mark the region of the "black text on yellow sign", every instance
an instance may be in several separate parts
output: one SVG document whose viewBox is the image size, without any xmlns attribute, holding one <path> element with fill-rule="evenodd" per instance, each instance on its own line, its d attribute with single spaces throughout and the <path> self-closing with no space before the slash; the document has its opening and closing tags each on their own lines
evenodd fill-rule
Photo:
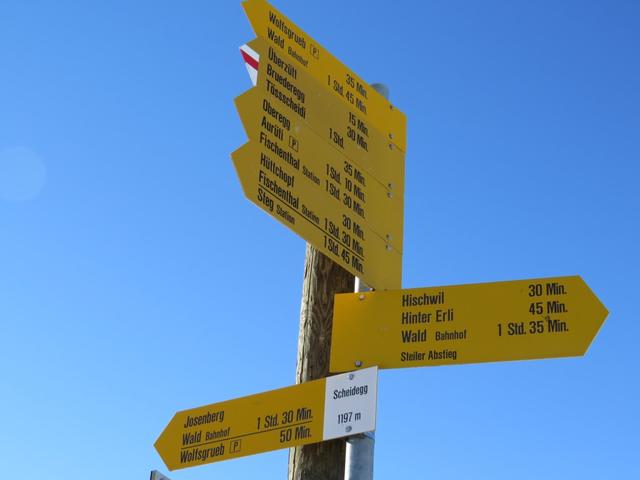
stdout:
<svg viewBox="0 0 640 480">
<path fill-rule="evenodd" d="M 377 391 L 377 367 L 355 372 L 330 377 L 293 386 L 187 410 L 176 413 L 155 443 L 155 447 L 169 469 L 174 470 L 285 448 L 303 445 L 375 430 Z"/>
<path fill-rule="evenodd" d="M 314 181 L 305 176 L 301 159 L 293 156 L 283 161 L 276 161 L 277 156 L 268 143 L 250 141 L 231 155 L 244 192 L 248 199 L 313 245 L 352 274 L 361 278 L 367 283 L 381 290 L 397 288 L 401 285 L 401 253 L 394 249 L 353 212 L 327 195 Z"/>
<path fill-rule="evenodd" d="M 384 98 L 352 71 L 338 60 L 280 12 L 264 0 L 248 0 L 242 4 L 256 35 L 278 50 L 289 62 L 293 63 L 313 77 L 331 93 L 335 99 L 357 109 L 375 128 L 381 132 L 401 150 L 406 151 L 406 119 L 403 113 L 395 108 Z"/>
<path fill-rule="evenodd" d="M 584 354 L 607 316 L 607 310 L 579 276 L 524 280 L 355 294 L 340 294 L 335 297 L 330 370 L 336 372 L 349 370 L 359 366 L 377 365 L 381 368 L 398 368 L 578 356 Z"/>
<path fill-rule="evenodd" d="M 397 148 L 382 134 L 357 110 L 337 100 L 321 85 L 303 69 L 284 57 L 277 48 L 269 44 L 260 37 L 247 44 L 260 55 L 257 90 L 263 93 L 269 105 L 259 109 L 271 124 L 289 134 L 293 134 L 306 126 L 351 161 L 356 163 L 360 169 L 366 172 L 387 188 L 394 197 L 402 198 L 404 190 L 404 152 Z"/>
<path fill-rule="evenodd" d="M 276 102 L 273 98 L 254 87 L 236 99 L 236 105 L 249 139 L 264 147 L 269 152 L 260 156 L 260 167 L 268 169 L 289 187 L 299 191 L 308 202 L 313 202 L 312 198 L 334 208 L 336 213 L 350 217 L 355 221 L 366 224 L 389 245 L 401 253 L 403 232 L 403 198 L 377 181 L 357 163 L 352 161 L 331 146 L 303 124 L 293 123 L 278 111 Z M 273 118 L 282 120 L 278 124 Z"/>
</svg>

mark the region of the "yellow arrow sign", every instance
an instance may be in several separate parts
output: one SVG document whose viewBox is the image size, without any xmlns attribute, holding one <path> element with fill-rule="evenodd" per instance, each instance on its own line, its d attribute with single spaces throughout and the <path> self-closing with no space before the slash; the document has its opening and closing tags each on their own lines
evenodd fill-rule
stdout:
<svg viewBox="0 0 640 480">
<path fill-rule="evenodd" d="M 322 182 L 319 188 L 314 179 L 305 175 L 301 158 L 288 153 L 278 144 L 270 144 L 266 140 L 261 143 L 251 141 L 232 153 L 233 162 L 247 198 L 320 250 L 326 255 L 351 273 L 362 278 L 368 284 L 381 290 L 399 288 L 401 281 L 401 254 L 382 239 L 354 211 L 355 203 L 345 207 L 343 197 L 338 201 L 334 197 L 329 198 L 323 188 L 331 193 L 331 186 Z"/>
<path fill-rule="evenodd" d="M 377 365 L 381 368 L 397 368 L 575 356 L 584 354 L 608 314 L 607 310 L 579 276 L 562 277 L 442 287 L 437 287 L 357 294 L 340 294 L 335 297 L 330 371 L 346 371 L 358 366 Z"/>
<path fill-rule="evenodd" d="M 360 111 L 364 118 L 370 122 L 401 150 L 406 151 L 406 119 L 403 113 L 395 108 L 383 97 L 364 81 L 280 12 L 264 0 L 250 0 L 243 3 L 245 11 L 256 34 L 278 50 L 282 56 L 302 70 L 306 71 L 337 98 Z"/>
<path fill-rule="evenodd" d="M 155 443 L 156 449 L 169 469 L 174 470 L 285 448 L 308 444 L 374 430 L 375 426 L 377 390 L 377 367 L 326 378 L 267 392 L 183 411 L 177 412 Z"/>
<path fill-rule="evenodd" d="M 284 57 L 277 48 L 258 38 L 247 44 L 260 56 L 257 90 L 261 91 L 273 107 L 267 114 L 269 122 L 291 133 L 307 126 L 339 152 L 358 164 L 360 169 L 368 172 L 387 188 L 394 196 L 402 197 L 404 188 L 404 152 L 394 147 L 384 135 L 375 129 L 360 112 L 339 101 L 303 69 Z"/>
<path fill-rule="evenodd" d="M 321 204 L 337 214 L 349 217 L 356 221 L 367 225 L 386 242 L 400 252 L 402 251 L 403 223 L 403 198 L 376 181 L 371 175 L 320 138 L 303 124 L 289 123 L 287 117 L 280 114 L 282 110 L 273 97 L 253 88 L 236 99 L 237 108 L 250 140 L 265 147 L 267 159 L 257 154 L 254 164 L 257 172 L 260 167 L 269 168 L 272 174 L 277 175 L 308 204 Z"/>
</svg>

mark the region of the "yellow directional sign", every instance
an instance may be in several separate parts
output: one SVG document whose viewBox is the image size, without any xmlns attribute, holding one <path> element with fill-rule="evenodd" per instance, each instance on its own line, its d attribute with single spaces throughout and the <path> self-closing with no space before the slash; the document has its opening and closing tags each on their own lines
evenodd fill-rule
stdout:
<svg viewBox="0 0 640 480">
<path fill-rule="evenodd" d="M 276 49 L 287 62 L 308 73 L 336 98 L 359 111 L 364 119 L 368 121 L 387 138 L 402 150 L 406 151 L 406 119 L 403 113 L 395 108 L 362 79 L 338 60 L 280 12 L 264 0 L 248 0 L 242 4 L 256 34 Z"/>
<path fill-rule="evenodd" d="M 584 354 L 607 316 L 607 310 L 579 276 L 561 277 L 490 283 L 339 295 L 335 297 L 330 370 L 336 372 L 350 370 L 358 366 L 377 365 L 381 368 L 397 368 L 575 356 Z"/>
<path fill-rule="evenodd" d="M 247 0 L 243 5 L 258 37 L 241 48 L 256 87 L 235 99 L 250 142 L 233 153 L 234 163 L 247 197 L 346 269 L 377 289 L 400 288 L 403 232 L 404 160 L 406 120 L 403 114 L 284 16 L 264 0 Z"/>
<path fill-rule="evenodd" d="M 304 199 L 306 203 L 322 204 L 330 212 L 351 218 L 355 221 L 366 224 L 388 244 L 401 252 L 403 236 L 403 198 L 382 185 L 356 163 L 350 160 L 302 124 L 291 124 L 286 116 L 280 114 L 281 109 L 272 97 L 254 87 L 236 99 L 236 105 L 250 141 L 260 144 L 267 153 L 268 160 L 259 154 L 255 159 L 256 173 L 260 167 L 268 168 Z"/>
<path fill-rule="evenodd" d="M 265 140 L 261 143 L 257 141 L 251 141 L 231 154 L 246 197 L 320 250 L 326 255 L 351 273 L 362 278 L 368 284 L 382 290 L 399 288 L 401 284 L 401 254 L 378 235 L 359 216 L 355 203 L 345 206 L 341 195 L 339 203 L 331 194 L 331 183 L 327 184 L 326 178 L 332 176 L 332 170 L 321 172 L 312 166 L 305 175 L 303 159 L 281 148 L 281 143 L 270 143 Z M 322 179 L 319 186 L 315 179 Z"/>
<path fill-rule="evenodd" d="M 260 56 L 256 89 L 260 91 L 273 107 L 264 112 L 261 104 L 256 106 L 273 126 L 294 135 L 300 129 L 305 129 L 305 125 L 339 152 L 358 164 L 360 169 L 369 173 L 388 189 L 393 196 L 402 199 L 404 188 L 404 152 L 393 146 L 386 136 L 377 131 L 359 111 L 343 103 L 336 100 L 334 96 L 303 69 L 282 55 L 277 47 L 270 45 L 263 39 L 257 38 L 247 44 Z"/>
<path fill-rule="evenodd" d="M 155 447 L 169 469 L 174 470 L 285 448 L 308 444 L 374 430 L 375 424 L 377 389 L 377 367 L 347 374 L 338 375 L 293 386 L 179 412 L 174 416 L 155 443 Z"/>
</svg>

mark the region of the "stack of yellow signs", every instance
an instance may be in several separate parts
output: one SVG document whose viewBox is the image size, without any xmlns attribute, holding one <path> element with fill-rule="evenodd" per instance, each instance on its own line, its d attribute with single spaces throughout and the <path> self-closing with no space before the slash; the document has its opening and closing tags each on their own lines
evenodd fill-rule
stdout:
<svg viewBox="0 0 640 480">
<path fill-rule="evenodd" d="M 252 54 L 252 65 L 257 71 L 257 85 L 236 99 L 236 106 L 250 141 L 233 153 L 232 157 L 245 194 L 251 201 L 298 234 L 348 271 L 379 290 L 400 288 L 403 232 L 404 158 L 406 136 L 406 118 L 376 91 L 284 16 L 265 1 L 252 0 L 242 4 L 258 37 L 245 46 Z"/>
</svg>

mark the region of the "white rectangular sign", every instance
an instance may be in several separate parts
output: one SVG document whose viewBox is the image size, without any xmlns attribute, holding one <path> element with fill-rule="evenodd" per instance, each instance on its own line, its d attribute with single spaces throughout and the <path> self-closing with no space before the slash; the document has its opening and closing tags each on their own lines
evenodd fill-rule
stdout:
<svg viewBox="0 0 640 480">
<path fill-rule="evenodd" d="M 326 378 L 325 401 L 323 439 L 327 440 L 375 430 L 377 394 L 377 385 L 378 367 L 371 367 L 359 371 L 347 373 Z"/>
</svg>

